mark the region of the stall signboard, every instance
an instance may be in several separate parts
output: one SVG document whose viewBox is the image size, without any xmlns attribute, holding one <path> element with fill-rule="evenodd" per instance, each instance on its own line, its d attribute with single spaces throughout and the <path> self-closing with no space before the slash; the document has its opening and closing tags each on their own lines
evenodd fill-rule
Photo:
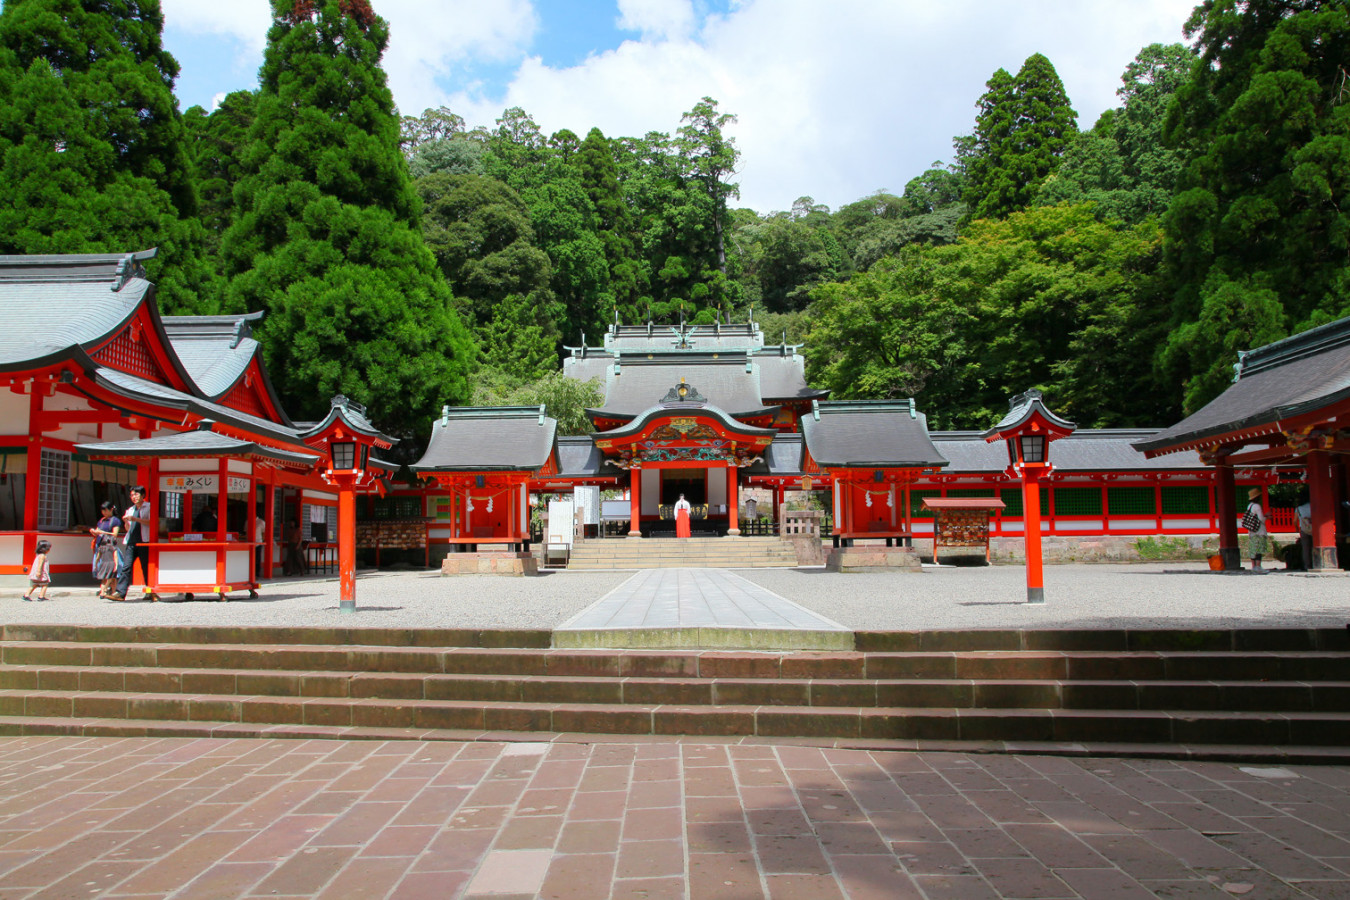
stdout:
<svg viewBox="0 0 1350 900">
<path fill-rule="evenodd" d="M 160 476 L 159 488 L 160 492 L 175 493 L 196 492 L 217 493 L 219 483 L 219 474 L 172 474 Z M 247 493 L 251 482 L 247 477 L 229 476 L 227 480 L 227 494 Z"/>
</svg>

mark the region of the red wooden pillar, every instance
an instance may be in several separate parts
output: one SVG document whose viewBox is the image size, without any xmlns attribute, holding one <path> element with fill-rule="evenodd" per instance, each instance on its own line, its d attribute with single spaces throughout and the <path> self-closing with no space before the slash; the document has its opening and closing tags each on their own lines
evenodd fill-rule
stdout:
<svg viewBox="0 0 1350 900">
<path fill-rule="evenodd" d="M 642 472 L 639 467 L 633 465 L 630 469 L 630 526 L 629 537 L 641 537 L 640 525 L 641 505 L 641 488 Z"/>
<path fill-rule="evenodd" d="M 1241 554 L 1238 536 L 1235 495 L 1236 491 L 1234 470 L 1221 459 L 1216 465 L 1215 506 L 1218 523 L 1220 553 L 1223 563 L 1224 569 L 1236 571 L 1241 569 Z"/>
<path fill-rule="evenodd" d="M 275 500 L 276 493 L 275 484 L 267 483 L 264 486 L 263 516 L 264 520 L 264 538 L 263 567 L 262 577 L 270 578 L 274 577 L 273 547 L 275 542 L 275 520 L 277 515 Z M 256 495 L 256 483 L 253 491 Z"/>
<path fill-rule="evenodd" d="M 352 487 L 343 485 L 338 491 L 338 536 L 340 588 L 340 611 L 355 611 L 355 491 Z"/>
<path fill-rule="evenodd" d="M 733 464 L 727 467 L 727 487 L 729 523 L 727 536 L 740 536 L 740 531 L 738 525 L 738 468 Z"/>
<path fill-rule="evenodd" d="M 1306 462 L 1309 487 L 1312 522 L 1312 570 L 1339 569 L 1336 542 L 1336 496 L 1330 454 L 1323 450 L 1309 452 Z"/>
<path fill-rule="evenodd" d="M 1041 467 L 1028 465 L 1023 467 L 1024 536 L 1027 571 L 1027 603 L 1044 603 L 1044 592 L 1041 538 L 1040 503 L 1039 489 L 1041 474 Z"/>
</svg>

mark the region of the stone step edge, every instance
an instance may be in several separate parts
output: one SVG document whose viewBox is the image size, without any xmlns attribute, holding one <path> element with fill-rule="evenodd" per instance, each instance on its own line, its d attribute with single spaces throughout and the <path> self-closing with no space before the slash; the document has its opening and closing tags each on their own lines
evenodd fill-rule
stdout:
<svg viewBox="0 0 1350 900">
<path fill-rule="evenodd" d="M 37 641 L 0 643 L 0 667 L 61 667 L 219 669 L 247 668 L 274 673 L 315 672 L 337 673 L 534 675 L 539 676 L 742 678 L 824 677 L 862 679 L 909 680 L 916 678 L 1144 682 L 1169 681 L 1277 681 L 1322 683 L 1345 680 L 1338 670 L 1350 670 L 1350 655 L 1321 651 L 1275 651 L 1240 654 L 1224 652 L 1155 651 L 1120 653 L 1093 651 L 942 651 L 922 652 L 666 650 L 427 648 L 310 645 L 206 644 L 100 644 L 80 642 Z"/>
<path fill-rule="evenodd" d="M 941 629 L 921 631 L 854 631 L 858 651 L 885 652 L 1088 650 L 1106 652 L 1350 652 L 1350 628 L 1268 629 Z M 426 629 L 229 626 L 99 626 L 32 623 L 0 625 L 0 644 L 19 641 L 61 641 L 73 643 L 147 643 L 276 644 L 407 648 L 543 649 L 551 646 L 552 629 Z"/>
<path fill-rule="evenodd" d="M 832 737 L 765 737 L 749 735 L 657 735 L 462 729 L 436 729 L 195 722 L 96 718 L 0 717 L 0 741 L 7 737 L 52 736 L 131 738 L 349 740 L 393 742 L 452 741 L 458 742 L 607 744 L 620 743 L 670 743 L 739 746 L 782 746 L 911 753 L 948 753 L 1085 758 L 1113 758 L 1302 765 L 1350 765 L 1350 746 L 1118 742 L 1114 741 L 1040 741 L 895 739 Z"/>
<path fill-rule="evenodd" d="M 755 705 L 875 709 L 894 708 L 875 695 L 871 703 L 858 703 L 857 693 L 887 689 L 943 692 L 969 689 L 969 703 L 952 705 L 953 696 L 935 696 L 932 703 L 909 703 L 908 709 L 1009 709 L 1103 711 L 1228 711 L 1263 713 L 1350 713 L 1350 681 L 1171 680 L 1137 681 L 972 678 L 966 679 L 920 678 L 906 679 L 681 677 L 552 675 L 469 673 L 401 673 L 313 671 L 265 672 L 249 669 L 189 669 L 101 666 L 30 666 L 0 667 L 0 677 L 9 672 L 31 674 L 35 683 L 0 687 L 0 699 L 18 694 L 85 695 L 153 694 L 165 697 L 267 698 L 294 700 L 371 700 L 419 702 L 590 703 L 641 706 L 723 707 L 750 705 L 718 701 L 717 689 L 770 692 L 802 690 L 806 703 L 760 703 Z M 504 698 L 494 691 L 473 692 L 472 686 L 512 685 L 523 690 L 526 684 L 548 685 L 546 691 L 578 691 L 615 684 L 624 695 L 624 688 L 675 690 L 707 687 L 709 699 L 688 697 L 675 704 L 656 704 L 644 699 L 590 700 Z M 1305 695 L 1309 708 L 1235 708 L 1228 694 L 1235 691 L 1257 696 L 1297 692 Z M 1155 692 L 1212 692 L 1215 706 L 1163 706 L 1166 696 L 1149 698 Z M 41 686 L 42 679 L 82 678 L 95 682 L 121 677 L 123 686 Z M 425 697 L 427 683 L 468 687 L 467 695 L 451 698 Z M 814 702 L 816 692 L 852 695 L 853 703 L 832 701 Z M 1064 689 L 1084 693 L 1081 704 L 1065 706 Z M 1091 691 L 1115 695 L 1116 704 L 1102 703 L 1103 697 L 1087 696 Z M 239 678 L 253 681 L 255 690 L 239 690 Z M 232 680 L 234 685 L 213 691 L 216 680 Z M 422 687 L 421 696 L 399 689 L 402 685 Z M 1330 692 L 1331 707 L 1317 701 Z M 1344 708 L 1335 708 L 1336 694 L 1342 695 Z M 1027 692 L 1026 702 L 1017 702 L 1017 692 Z M 165 681 L 179 689 L 165 690 Z"/>
<path fill-rule="evenodd" d="M 0 717 L 147 719 L 153 721 L 436 728 L 498 730 L 574 731 L 594 733 L 755 735 L 763 737 L 832 737 L 964 740 L 1098 741 L 1145 738 L 1148 743 L 1185 743 L 1350 745 L 1350 713 L 1111 710 L 812 707 L 758 705 L 703 707 L 677 704 L 621 705 L 598 703 L 475 701 L 436 701 L 161 694 L 122 695 L 93 692 L 8 692 L 0 700 Z"/>
</svg>

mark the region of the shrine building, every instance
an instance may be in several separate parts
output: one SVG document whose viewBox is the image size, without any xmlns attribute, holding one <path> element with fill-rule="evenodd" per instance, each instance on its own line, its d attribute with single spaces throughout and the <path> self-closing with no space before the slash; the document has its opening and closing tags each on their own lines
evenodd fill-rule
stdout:
<svg viewBox="0 0 1350 900">
<path fill-rule="evenodd" d="M 859 541 L 899 546 L 932 539 L 935 519 L 928 499 L 991 498 L 1002 502 L 989 527 L 994 538 L 1022 537 L 1021 491 L 1002 446 L 988 444 L 978 432 L 931 432 L 914 400 L 837 401 L 807 383 L 802 346 L 768 343 L 756 322 L 742 324 L 609 326 L 601 345 L 570 348 L 562 370 L 568 378 L 600 384 L 604 402 L 586 412 L 596 430 L 589 436 L 560 436 L 545 408 L 445 408 L 422 459 L 411 468 L 433 485 L 430 492 L 450 495 L 428 540 L 443 552 L 476 551 L 480 544 L 501 544 L 524 554 L 532 537 L 526 512 L 533 496 L 593 485 L 622 493 L 627 512 L 625 534 L 633 539 L 674 536 L 674 505 L 681 495 L 692 504 L 695 536 L 779 533 L 788 493 L 825 491 L 834 545 L 846 547 Z M 1133 445 L 1157 433 L 1148 429 L 1082 429 L 1056 444 L 1054 470 L 1042 492 L 1043 533 L 1063 539 L 1214 534 L 1223 502 L 1214 495 L 1215 472 L 1191 451 L 1154 463 Z M 1238 469 L 1232 491 L 1275 484 L 1280 474 L 1264 466 Z M 752 530 L 743 497 L 751 489 L 770 501 L 754 511 Z"/>
</svg>

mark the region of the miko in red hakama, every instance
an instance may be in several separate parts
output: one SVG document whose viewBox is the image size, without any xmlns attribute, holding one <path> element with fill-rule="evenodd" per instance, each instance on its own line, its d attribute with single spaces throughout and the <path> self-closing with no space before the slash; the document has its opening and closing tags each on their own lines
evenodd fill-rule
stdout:
<svg viewBox="0 0 1350 900">
<path fill-rule="evenodd" d="M 682 496 L 675 509 L 676 538 L 691 538 L 690 505 Z"/>
</svg>

